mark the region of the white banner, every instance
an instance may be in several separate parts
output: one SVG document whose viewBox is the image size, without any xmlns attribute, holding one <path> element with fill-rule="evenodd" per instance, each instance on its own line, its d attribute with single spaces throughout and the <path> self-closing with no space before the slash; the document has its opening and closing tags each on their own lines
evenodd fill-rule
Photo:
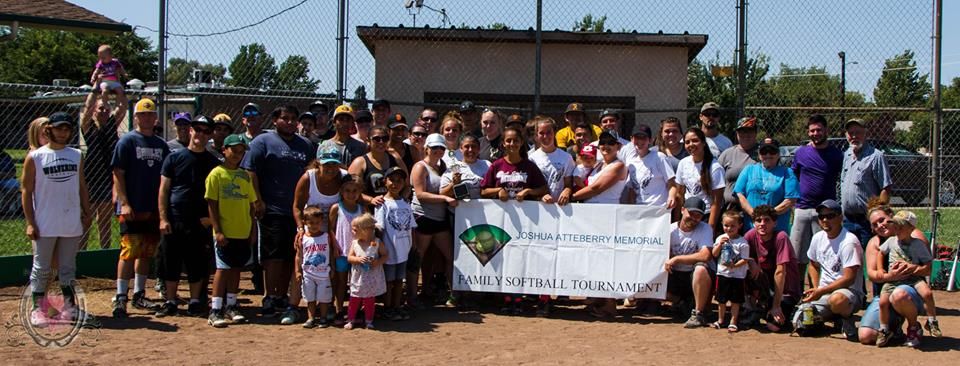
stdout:
<svg viewBox="0 0 960 366">
<path fill-rule="evenodd" d="M 670 222 L 666 208 L 635 205 L 588 204 L 570 204 L 563 206 L 533 202 L 502 202 L 498 200 L 469 200 L 460 202 L 456 209 L 455 221 L 453 286 L 455 290 L 465 291 L 619 298 L 627 297 L 664 299 L 666 291 L 667 275 L 662 267 L 669 254 Z"/>
</svg>

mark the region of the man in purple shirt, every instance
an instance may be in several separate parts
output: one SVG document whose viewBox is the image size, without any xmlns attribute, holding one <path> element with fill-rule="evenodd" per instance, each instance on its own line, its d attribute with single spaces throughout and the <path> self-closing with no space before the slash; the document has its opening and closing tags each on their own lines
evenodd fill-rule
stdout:
<svg viewBox="0 0 960 366">
<path fill-rule="evenodd" d="M 800 196 L 797 201 L 790 238 L 794 251 L 797 255 L 799 263 L 799 273 L 803 272 L 809 262 L 806 254 L 813 235 L 821 230 L 817 220 L 816 206 L 821 202 L 828 199 L 836 199 L 836 191 L 837 181 L 842 168 L 843 154 L 839 149 L 828 144 L 829 130 L 826 120 L 822 115 L 814 114 L 808 117 L 808 135 L 810 143 L 801 147 L 796 151 L 792 166 L 799 182 L 799 190 Z"/>
</svg>

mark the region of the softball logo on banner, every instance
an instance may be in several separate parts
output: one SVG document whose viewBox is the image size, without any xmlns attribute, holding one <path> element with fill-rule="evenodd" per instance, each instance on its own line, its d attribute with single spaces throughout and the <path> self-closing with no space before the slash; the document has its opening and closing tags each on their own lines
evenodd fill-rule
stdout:
<svg viewBox="0 0 960 366">
<path fill-rule="evenodd" d="M 453 285 L 455 290 L 468 291 L 618 298 L 632 297 L 661 299 L 665 297 L 667 276 L 662 267 L 669 254 L 669 213 L 664 208 L 634 205 L 582 204 L 561 206 L 530 202 L 503 202 L 496 200 L 469 200 L 457 205 L 455 219 L 456 242 Z"/>
</svg>

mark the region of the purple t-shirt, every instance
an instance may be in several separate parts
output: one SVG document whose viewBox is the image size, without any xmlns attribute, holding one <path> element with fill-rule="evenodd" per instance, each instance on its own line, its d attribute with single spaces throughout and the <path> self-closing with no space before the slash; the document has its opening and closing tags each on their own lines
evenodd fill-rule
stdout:
<svg viewBox="0 0 960 366">
<path fill-rule="evenodd" d="M 777 265 L 785 265 L 785 275 L 784 297 L 788 296 L 798 300 L 801 298 L 801 281 L 798 268 L 798 262 L 789 238 L 788 234 L 783 231 L 777 231 L 773 239 L 762 243 L 755 229 L 751 229 L 744 236 L 750 247 L 750 255 L 758 264 L 769 281 L 772 287 L 774 284 L 774 277 Z"/>
<path fill-rule="evenodd" d="M 481 183 L 481 188 L 497 188 L 501 187 L 506 188 L 511 198 L 524 189 L 541 187 L 547 185 L 546 180 L 537 165 L 527 159 L 523 159 L 516 165 L 507 162 L 505 158 L 500 158 L 493 162 L 484 177 Z"/>
<path fill-rule="evenodd" d="M 826 199 L 836 199 L 836 187 L 843 161 L 843 153 L 835 147 L 830 145 L 823 149 L 818 149 L 809 145 L 805 145 L 796 150 L 792 166 L 799 181 L 799 191 L 800 195 L 796 207 L 802 209 L 814 208 Z"/>
<path fill-rule="evenodd" d="M 100 69 L 102 72 L 101 77 L 106 80 L 118 80 L 118 75 L 119 71 L 123 68 L 122 64 L 118 60 L 114 58 L 109 63 L 104 63 L 99 60 L 95 66 L 96 69 Z"/>
</svg>

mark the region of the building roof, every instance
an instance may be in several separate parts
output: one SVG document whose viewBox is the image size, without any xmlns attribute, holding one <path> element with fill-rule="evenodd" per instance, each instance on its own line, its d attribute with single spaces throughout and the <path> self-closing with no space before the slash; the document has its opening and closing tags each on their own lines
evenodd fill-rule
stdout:
<svg viewBox="0 0 960 366">
<path fill-rule="evenodd" d="M 428 28 L 382 27 L 375 24 L 371 26 L 357 26 L 357 34 L 372 55 L 376 56 L 376 42 L 386 40 L 420 40 L 434 42 L 536 43 L 536 32 L 532 28 L 527 30 L 514 30 L 508 29 L 496 30 L 490 29 Z M 704 34 L 679 34 L 649 33 L 577 32 L 556 30 L 550 31 L 543 30 L 541 34 L 543 44 L 585 44 L 672 47 L 684 47 L 688 49 L 688 61 L 692 61 L 706 44 L 708 36 Z"/>
<path fill-rule="evenodd" d="M 0 9 L 0 24 L 10 25 L 16 22 L 23 27 L 42 28 L 73 31 L 103 33 L 113 33 L 131 31 L 131 26 L 115 21 L 100 14 L 63 0 L 3 0 L 3 5 Z"/>
</svg>

